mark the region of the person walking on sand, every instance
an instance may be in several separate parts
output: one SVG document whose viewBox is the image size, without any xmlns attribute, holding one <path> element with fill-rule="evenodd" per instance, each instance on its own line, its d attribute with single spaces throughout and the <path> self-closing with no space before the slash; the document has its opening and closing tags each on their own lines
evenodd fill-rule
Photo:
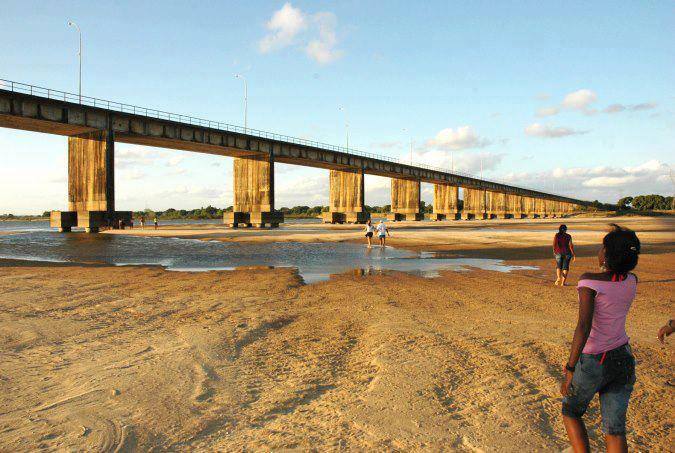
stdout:
<svg viewBox="0 0 675 453">
<path fill-rule="evenodd" d="M 635 297 L 637 288 L 637 277 L 631 271 L 637 266 L 641 243 L 633 231 L 612 224 L 612 229 L 604 238 L 598 257 L 601 273 L 584 273 L 578 282 L 579 302 L 579 313 L 568 360 L 564 368 L 564 377 L 561 385 L 563 422 L 574 453 L 590 451 L 588 435 L 582 418 L 595 394 L 599 393 L 603 429 L 607 452 L 627 452 L 626 429 L 626 413 L 635 381 L 635 362 L 625 328 L 627 314 Z"/>
<path fill-rule="evenodd" d="M 144 215 L 141 215 L 140 219 L 140 223 L 141 229 L 144 229 L 145 223 L 145 219 Z"/>
<path fill-rule="evenodd" d="M 154 226 L 155 231 L 158 227 L 158 220 L 156 216 L 155 216 L 153 220 Z"/>
<path fill-rule="evenodd" d="M 380 220 L 380 221 L 376 228 L 381 247 L 385 247 L 386 245 L 386 236 L 390 236 L 389 231 L 385 223 L 384 224 L 384 220 Z"/>
<path fill-rule="evenodd" d="M 563 224 L 559 226 L 559 232 L 554 236 L 553 245 L 553 250 L 556 262 L 556 277 L 555 286 L 565 286 L 569 270 L 570 261 L 575 261 L 575 254 L 571 236 L 567 232 L 567 226 Z"/>
<path fill-rule="evenodd" d="M 375 229 L 370 219 L 368 219 L 365 226 L 365 237 L 367 238 L 368 248 L 372 248 L 372 239 Z"/>
</svg>

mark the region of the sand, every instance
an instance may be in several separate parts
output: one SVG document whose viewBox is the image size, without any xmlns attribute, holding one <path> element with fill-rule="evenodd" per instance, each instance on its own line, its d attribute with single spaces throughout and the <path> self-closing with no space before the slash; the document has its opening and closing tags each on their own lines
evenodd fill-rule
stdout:
<svg viewBox="0 0 675 453">
<path fill-rule="evenodd" d="M 554 287 L 551 282 L 550 234 L 537 231 L 543 224 L 523 223 L 509 232 L 479 233 L 466 226 L 452 226 L 440 232 L 424 227 L 399 240 L 399 246 L 435 248 L 453 255 L 500 256 L 510 263 L 540 267 L 508 274 L 488 271 L 442 272 L 440 278 L 426 279 L 398 272 L 364 276 L 349 272 L 309 286 L 291 269 L 251 269 L 226 272 L 178 273 L 155 267 L 115 267 L 0 261 L 0 434 L 0 450 L 56 449 L 97 451 L 168 450 L 352 449 L 361 450 L 558 451 L 567 447 L 560 414 L 559 383 L 576 319 L 576 289 Z M 664 347 L 656 339 L 656 330 L 673 315 L 673 219 L 622 219 L 637 228 L 645 245 L 638 270 L 639 292 L 627 323 L 638 364 L 638 379 L 629 410 L 628 439 L 632 450 L 668 452 L 673 444 L 672 376 L 674 339 Z M 597 268 L 593 255 L 605 221 L 579 220 L 572 230 L 580 252 L 572 274 L 572 284 L 581 272 Z M 602 447 L 597 400 L 587 416 L 594 449 Z M 336 234 L 357 240 L 360 231 L 337 227 Z"/>
</svg>

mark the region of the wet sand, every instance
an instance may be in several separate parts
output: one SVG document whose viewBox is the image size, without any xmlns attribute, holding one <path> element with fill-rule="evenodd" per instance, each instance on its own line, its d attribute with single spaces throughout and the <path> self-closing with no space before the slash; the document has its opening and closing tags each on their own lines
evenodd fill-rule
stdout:
<svg viewBox="0 0 675 453">
<path fill-rule="evenodd" d="M 504 231 L 476 230 L 482 222 L 449 222 L 446 228 L 396 224 L 390 244 L 466 256 L 497 257 L 513 264 L 539 267 L 509 274 L 488 271 L 444 272 L 433 280 L 397 272 L 365 276 L 349 272 L 315 285 L 305 285 L 292 269 L 253 269 L 224 272 L 177 273 L 154 267 L 121 267 L 66 265 L 0 260 L 0 356 L 0 450 L 61 449 L 114 451 L 145 450 L 339 449 L 501 451 L 553 451 L 567 448 L 560 415 L 559 381 L 576 320 L 576 289 L 551 285 L 550 229 L 559 221 L 542 220 L 533 222 L 518 221 Z M 656 331 L 673 313 L 674 224 L 671 218 L 610 219 L 637 229 L 645 247 L 638 267 L 639 291 L 627 325 L 638 363 L 638 379 L 628 415 L 630 447 L 643 451 L 668 451 L 673 444 L 672 421 L 673 338 L 664 348 L 656 339 Z M 595 253 L 607 219 L 565 219 L 580 251 L 569 283 L 575 283 L 579 273 L 596 269 Z M 189 228 L 180 235 L 232 241 L 227 230 Z M 359 229 L 341 226 L 319 234 L 338 240 L 361 240 Z M 587 416 L 594 449 L 601 447 L 597 400 Z M 256 240 L 280 240 L 278 233 L 245 232 L 246 237 Z"/>
</svg>

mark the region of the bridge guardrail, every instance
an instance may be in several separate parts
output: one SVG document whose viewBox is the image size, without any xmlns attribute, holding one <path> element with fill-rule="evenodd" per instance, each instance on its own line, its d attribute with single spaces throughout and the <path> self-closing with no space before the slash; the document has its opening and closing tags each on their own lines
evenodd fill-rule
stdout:
<svg viewBox="0 0 675 453">
<path fill-rule="evenodd" d="M 155 109 L 148 108 L 61 91 L 4 79 L 0 79 L 0 89 L 83 105 L 153 118 L 167 120 L 195 126 L 199 126 L 231 132 L 238 133 L 295 144 L 314 147 L 362 157 L 366 157 L 425 169 L 464 177 L 482 181 L 535 191 L 559 197 L 570 198 L 564 195 L 551 192 L 544 192 L 540 189 L 516 186 L 504 180 L 482 178 L 469 173 L 423 164 L 359 150 L 291 136 L 204 119 L 187 115 L 177 114 Z"/>
</svg>

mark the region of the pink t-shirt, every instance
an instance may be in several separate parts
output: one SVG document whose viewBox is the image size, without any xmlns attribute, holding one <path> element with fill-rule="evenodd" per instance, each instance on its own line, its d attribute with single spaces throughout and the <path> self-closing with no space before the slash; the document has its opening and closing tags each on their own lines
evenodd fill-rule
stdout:
<svg viewBox="0 0 675 453">
<path fill-rule="evenodd" d="M 634 275 L 630 274 L 622 281 L 602 281 L 585 279 L 578 282 L 578 289 L 584 287 L 592 289 L 596 292 L 591 332 L 582 353 L 599 354 L 619 347 L 629 341 L 625 328 L 626 318 L 633 300 L 636 294 L 637 280 Z"/>
</svg>

